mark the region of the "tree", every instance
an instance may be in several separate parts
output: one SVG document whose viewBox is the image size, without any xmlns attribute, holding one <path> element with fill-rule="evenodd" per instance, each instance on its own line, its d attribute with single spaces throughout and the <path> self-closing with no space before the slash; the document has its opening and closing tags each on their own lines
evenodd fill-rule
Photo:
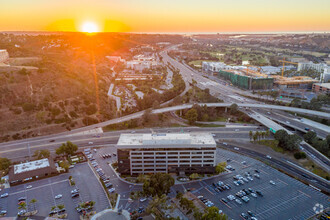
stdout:
<svg viewBox="0 0 330 220">
<path fill-rule="evenodd" d="M 180 192 L 178 192 L 176 196 L 176 199 L 180 200 L 183 196 L 184 195 Z"/>
<path fill-rule="evenodd" d="M 35 205 L 37 202 L 38 201 L 34 198 L 30 200 L 29 204 L 32 204 L 33 206 L 33 210 L 35 211 L 36 210 Z"/>
<path fill-rule="evenodd" d="M 199 178 L 199 175 L 196 173 L 194 173 L 190 175 L 189 178 L 191 179 L 195 179 Z"/>
<path fill-rule="evenodd" d="M 58 207 L 57 208 L 60 210 L 65 208 L 65 205 L 64 204 L 60 204 L 56 206 Z"/>
<path fill-rule="evenodd" d="M 147 209 L 146 207 L 146 212 L 149 213 L 153 213 L 157 212 L 156 209 L 158 208 L 163 209 L 167 209 L 166 203 L 167 199 L 166 195 L 160 195 L 162 196 L 155 195 L 151 201 L 149 203 Z"/>
<path fill-rule="evenodd" d="M 250 142 L 251 141 L 252 141 L 253 136 L 253 132 L 251 131 L 249 131 Z"/>
<path fill-rule="evenodd" d="M 230 113 L 232 114 L 236 114 L 238 111 L 238 105 L 235 103 L 234 103 L 229 107 L 230 109 Z"/>
<path fill-rule="evenodd" d="M 170 192 L 170 188 L 173 186 L 175 181 L 171 175 L 164 173 L 158 173 L 151 175 L 150 179 L 145 181 L 143 185 L 143 193 L 148 196 L 153 196 L 157 195 L 160 196 L 164 194 L 166 195 Z"/>
<path fill-rule="evenodd" d="M 301 142 L 301 138 L 298 135 L 294 134 L 293 135 L 289 135 L 288 138 L 287 142 L 285 144 L 285 149 L 290 150 L 288 151 L 293 151 L 298 149 L 299 147 L 299 143 Z"/>
<path fill-rule="evenodd" d="M 312 131 L 308 131 L 305 135 L 304 133 L 304 137 L 303 135 L 305 141 L 308 143 L 312 143 L 313 139 L 317 137 L 316 133 Z"/>
<path fill-rule="evenodd" d="M 56 154 L 60 155 L 61 154 L 73 155 L 78 149 L 77 145 L 76 145 L 69 141 L 66 141 L 68 142 L 62 144 L 59 148 L 56 149 Z"/>
<path fill-rule="evenodd" d="M 188 110 L 186 114 L 185 113 L 185 117 L 189 122 L 189 124 L 193 124 L 197 121 L 198 115 L 197 110 L 193 108 L 189 110 Z"/>
<path fill-rule="evenodd" d="M 7 158 L 0 158 L 0 170 L 6 170 L 10 167 L 11 163 L 11 161 Z"/>
<path fill-rule="evenodd" d="M 226 165 L 227 167 L 227 163 L 225 162 L 222 162 L 218 163 L 218 164 L 215 169 L 216 173 L 219 173 L 217 174 L 224 172 L 225 170 Z"/>
<path fill-rule="evenodd" d="M 274 136 L 275 139 L 279 141 L 279 145 L 280 147 L 284 147 L 288 139 L 288 135 L 289 136 L 287 132 L 284 130 L 283 129 L 276 131 L 276 132 Z"/>
<path fill-rule="evenodd" d="M 50 151 L 48 149 L 45 149 L 41 150 L 36 150 L 34 153 L 33 157 L 38 158 L 36 159 L 49 158 L 50 156 Z"/>
<path fill-rule="evenodd" d="M 210 207 L 206 208 L 202 217 L 202 220 L 226 220 L 229 218 L 226 215 L 222 214 L 219 213 L 219 209 L 217 207 L 213 206 L 214 207 Z"/>
</svg>

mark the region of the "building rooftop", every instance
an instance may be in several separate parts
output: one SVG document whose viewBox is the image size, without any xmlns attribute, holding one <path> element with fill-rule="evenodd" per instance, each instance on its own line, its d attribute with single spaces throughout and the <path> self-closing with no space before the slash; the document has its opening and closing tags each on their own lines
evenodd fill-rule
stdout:
<svg viewBox="0 0 330 220">
<path fill-rule="evenodd" d="M 330 83 L 314 83 L 314 85 L 321 86 L 321 87 L 330 89 Z"/>
<path fill-rule="evenodd" d="M 117 145 L 212 145 L 216 143 L 213 137 L 210 133 L 151 133 L 147 134 L 121 134 L 119 139 Z"/>
<path fill-rule="evenodd" d="M 42 160 L 38 160 L 25 163 L 14 165 L 14 174 L 19 174 L 25 172 L 39 169 L 51 166 L 48 159 L 40 159 Z"/>
</svg>

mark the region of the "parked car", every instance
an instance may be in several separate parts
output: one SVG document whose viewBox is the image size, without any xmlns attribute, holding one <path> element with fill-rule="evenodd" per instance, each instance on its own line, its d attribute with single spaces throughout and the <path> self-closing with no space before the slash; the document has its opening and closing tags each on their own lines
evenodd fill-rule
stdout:
<svg viewBox="0 0 330 220">
<path fill-rule="evenodd" d="M 144 197 L 142 199 L 141 197 L 139 201 L 142 202 L 144 202 L 148 199 Z"/>
<path fill-rule="evenodd" d="M 55 199 L 58 199 L 62 198 L 62 194 L 59 194 L 55 196 Z"/>
<path fill-rule="evenodd" d="M 225 203 L 229 203 L 228 202 L 225 198 L 222 198 L 221 201 Z"/>
<path fill-rule="evenodd" d="M 271 159 L 273 158 L 269 155 L 267 155 L 265 156 L 269 159 Z"/>
<path fill-rule="evenodd" d="M 270 184 L 275 185 L 275 182 L 272 180 L 270 180 Z"/>
<path fill-rule="evenodd" d="M 1 198 L 4 198 L 9 196 L 9 194 L 7 193 L 5 193 L 1 195 Z"/>
<path fill-rule="evenodd" d="M 110 188 L 108 191 L 111 193 L 113 193 L 115 190 L 115 188 Z"/>
<path fill-rule="evenodd" d="M 72 198 L 79 197 L 79 193 L 73 193 L 71 196 Z"/>
<path fill-rule="evenodd" d="M 241 205 L 242 203 L 239 199 L 235 199 L 235 202 Z"/>
<path fill-rule="evenodd" d="M 28 185 L 27 187 L 26 185 L 26 189 L 28 189 L 32 188 L 32 185 Z"/>
<path fill-rule="evenodd" d="M 259 196 L 263 196 L 262 192 L 260 191 L 256 191 L 256 192 Z"/>
<path fill-rule="evenodd" d="M 240 216 L 244 219 L 248 219 L 249 217 L 247 214 L 243 213 L 242 212 Z"/>
</svg>

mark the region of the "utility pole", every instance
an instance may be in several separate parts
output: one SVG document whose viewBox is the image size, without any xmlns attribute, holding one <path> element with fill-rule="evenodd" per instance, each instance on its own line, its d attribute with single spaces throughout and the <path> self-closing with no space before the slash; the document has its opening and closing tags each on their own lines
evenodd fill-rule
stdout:
<svg viewBox="0 0 330 220">
<path fill-rule="evenodd" d="M 30 144 L 28 142 L 27 146 L 28 148 L 29 160 L 31 160 L 31 153 L 30 148 Z"/>
</svg>

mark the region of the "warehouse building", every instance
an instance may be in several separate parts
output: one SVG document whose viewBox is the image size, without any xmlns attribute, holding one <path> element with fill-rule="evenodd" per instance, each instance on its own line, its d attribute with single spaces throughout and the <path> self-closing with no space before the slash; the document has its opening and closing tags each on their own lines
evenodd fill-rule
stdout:
<svg viewBox="0 0 330 220">
<path fill-rule="evenodd" d="M 212 135 L 208 133 L 175 133 L 159 134 L 153 133 L 151 134 L 121 134 L 117 144 L 118 166 L 118 172 L 122 174 L 136 175 L 143 174 L 150 174 L 159 172 L 168 173 L 186 174 L 197 173 L 214 173 L 215 169 L 215 164 L 216 144 Z"/>
<path fill-rule="evenodd" d="M 47 159 L 43 159 L 14 165 L 10 167 L 9 174 L 9 183 L 12 185 L 19 184 L 24 182 L 42 178 L 58 174 L 58 172 L 56 168 L 53 160 L 50 160 L 46 158 Z"/>
</svg>

